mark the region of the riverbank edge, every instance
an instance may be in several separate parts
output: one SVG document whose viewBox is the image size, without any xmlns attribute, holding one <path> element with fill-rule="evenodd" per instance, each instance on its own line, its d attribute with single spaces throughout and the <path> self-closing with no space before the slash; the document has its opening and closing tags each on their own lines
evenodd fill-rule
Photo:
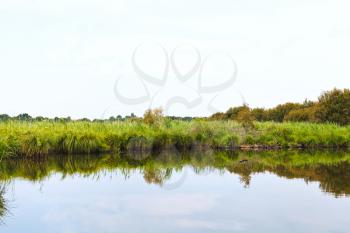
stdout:
<svg viewBox="0 0 350 233">
<path fill-rule="evenodd" d="M 94 152 L 82 153 L 79 152 L 69 153 L 56 152 L 52 151 L 48 153 L 42 154 L 41 153 L 28 155 L 29 154 L 10 154 L 0 157 L 0 163 L 1 159 L 18 158 L 26 157 L 29 158 L 37 158 L 49 156 L 70 155 L 95 155 L 97 156 L 103 154 L 122 154 L 153 153 L 170 152 L 174 153 L 175 152 L 186 153 L 195 151 L 204 153 L 212 151 L 213 152 L 266 152 L 296 150 L 309 150 L 313 151 L 334 150 L 342 150 L 346 151 L 350 150 L 350 146 L 341 146 L 311 145 L 313 146 L 303 145 L 286 146 L 278 145 L 265 145 L 257 144 L 251 145 L 245 144 L 233 146 L 221 146 L 213 147 L 209 145 L 199 144 L 195 144 L 187 148 L 178 148 L 173 145 L 164 146 L 160 148 L 155 148 L 135 147 L 124 150 L 106 150 Z"/>
</svg>

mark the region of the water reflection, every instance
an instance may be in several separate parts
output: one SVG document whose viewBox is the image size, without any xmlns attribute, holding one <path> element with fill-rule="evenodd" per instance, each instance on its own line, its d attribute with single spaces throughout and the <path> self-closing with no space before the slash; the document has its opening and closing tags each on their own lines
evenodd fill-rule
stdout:
<svg viewBox="0 0 350 233">
<path fill-rule="evenodd" d="M 55 174 L 61 174 L 63 179 L 68 176 L 77 175 L 84 177 L 93 177 L 97 179 L 107 172 L 114 172 L 128 178 L 135 172 L 141 172 L 146 183 L 164 186 L 171 177 L 174 172 L 180 172 L 189 167 L 197 174 L 205 174 L 214 171 L 227 172 L 239 175 L 244 187 L 249 187 L 253 174 L 269 172 L 288 179 L 301 178 L 307 183 L 317 181 L 321 190 L 337 197 L 350 195 L 350 153 L 343 151 L 316 151 L 312 152 L 300 151 L 254 152 L 230 152 L 196 151 L 188 153 L 176 153 L 168 151 L 155 154 L 141 153 L 96 155 L 72 156 L 51 156 L 38 159 L 11 159 L 3 160 L 0 164 L 0 181 L 9 182 L 18 178 L 39 182 Z M 3 195 L 5 190 L 3 186 L 0 191 L 0 216 L 6 212 Z M 184 175 L 178 179 L 176 187 L 186 180 Z"/>
<path fill-rule="evenodd" d="M 5 197 L 4 198 L 5 192 L 5 185 L 0 183 L 0 224 L 2 224 L 2 218 L 6 215 L 7 211 L 7 207 Z"/>
</svg>

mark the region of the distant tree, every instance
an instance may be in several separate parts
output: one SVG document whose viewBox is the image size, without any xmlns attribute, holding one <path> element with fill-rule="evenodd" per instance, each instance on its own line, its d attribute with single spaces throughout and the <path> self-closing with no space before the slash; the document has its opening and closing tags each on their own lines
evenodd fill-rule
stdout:
<svg viewBox="0 0 350 233">
<path fill-rule="evenodd" d="M 210 116 L 210 120 L 222 120 L 226 119 L 226 114 L 221 112 L 217 112 L 219 113 L 214 113 L 214 114 Z"/>
<path fill-rule="evenodd" d="M 184 117 L 180 120 L 187 121 L 191 121 L 195 118 L 191 117 L 190 117 L 186 116 L 188 117 Z"/>
<path fill-rule="evenodd" d="M 317 104 L 317 102 L 311 101 L 307 99 L 305 99 L 302 105 L 303 109 L 304 108 L 312 107 Z"/>
<path fill-rule="evenodd" d="M 123 118 L 121 115 L 118 115 L 116 118 L 116 120 L 120 121 L 124 119 Z"/>
<path fill-rule="evenodd" d="M 253 109 L 252 110 L 252 114 L 257 121 L 265 121 L 266 119 L 266 113 L 265 109 L 261 108 L 255 108 Z"/>
<path fill-rule="evenodd" d="M 71 117 L 65 117 L 67 118 L 61 117 L 62 118 L 58 117 L 56 117 L 53 119 L 55 122 L 59 122 L 63 123 L 72 121 Z"/>
<path fill-rule="evenodd" d="M 302 109 L 298 109 L 292 110 L 284 117 L 284 121 L 302 122 L 305 122 L 310 121 L 310 115 L 307 107 Z"/>
<path fill-rule="evenodd" d="M 16 118 L 17 120 L 24 121 L 28 121 L 32 120 L 32 118 L 29 114 L 25 113 L 21 114 L 19 114 Z"/>
<path fill-rule="evenodd" d="M 236 120 L 238 113 L 243 110 L 247 110 L 248 109 L 249 111 L 249 107 L 246 105 L 244 105 L 242 106 L 229 108 L 225 114 L 227 119 L 229 119 Z"/>
<path fill-rule="evenodd" d="M 148 109 L 144 114 L 143 119 L 144 123 L 151 125 L 156 125 L 160 124 L 163 120 L 163 109 L 161 108 L 156 108 L 154 109 Z"/>
<path fill-rule="evenodd" d="M 1 114 L 0 117 L 0 121 L 7 121 L 11 119 L 11 117 L 9 115 L 5 114 Z"/>
<path fill-rule="evenodd" d="M 289 112 L 293 110 L 299 109 L 303 106 L 301 104 L 295 103 L 284 103 L 286 104 L 282 104 L 278 105 L 274 108 L 268 110 L 266 115 L 266 119 L 270 121 L 282 122 L 284 119 L 286 115 L 288 115 Z"/>
<path fill-rule="evenodd" d="M 45 118 L 41 116 L 38 116 L 34 118 L 34 120 L 40 122 L 45 120 Z"/>
<path fill-rule="evenodd" d="M 331 122 L 336 123 L 341 125 L 345 125 L 350 124 L 350 89 L 344 89 L 342 90 L 338 89 L 334 89 L 323 93 L 319 98 L 319 108 L 316 113 L 316 117 L 322 122 Z"/>
<path fill-rule="evenodd" d="M 93 122 L 95 122 L 102 123 L 106 121 L 102 119 L 101 119 L 94 119 Z"/>
<path fill-rule="evenodd" d="M 319 108 L 319 104 L 312 103 L 312 104 L 303 105 L 303 107 L 299 109 L 296 109 L 291 111 L 285 116 L 284 121 L 303 122 L 315 122 L 313 123 L 320 122 L 320 121 L 316 116 L 316 112 L 317 112 Z M 304 106 L 308 106 L 309 107 L 304 107 Z"/>
<path fill-rule="evenodd" d="M 255 118 L 252 112 L 249 108 L 250 107 L 245 107 L 247 108 L 242 108 L 238 113 L 236 117 L 236 120 L 240 123 L 241 123 L 243 127 L 247 129 L 252 128 L 254 128 L 254 122 Z"/>
<path fill-rule="evenodd" d="M 246 117 L 248 116 L 248 112 L 253 115 L 254 119 L 258 121 L 273 121 L 277 122 L 290 121 L 303 121 L 319 123 L 326 122 L 331 122 L 343 125 L 350 124 L 350 89 L 338 90 L 340 89 L 334 89 L 331 91 L 325 92 L 319 97 L 318 101 L 311 101 L 306 99 L 303 103 L 287 103 L 278 105 L 275 107 L 266 110 L 262 108 L 257 108 L 250 110 L 248 106 L 245 105 L 236 107 L 229 108 L 225 113 L 216 113 L 209 117 L 209 120 L 223 120 L 227 119 L 238 120 L 242 121 L 242 115 Z"/>
</svg>

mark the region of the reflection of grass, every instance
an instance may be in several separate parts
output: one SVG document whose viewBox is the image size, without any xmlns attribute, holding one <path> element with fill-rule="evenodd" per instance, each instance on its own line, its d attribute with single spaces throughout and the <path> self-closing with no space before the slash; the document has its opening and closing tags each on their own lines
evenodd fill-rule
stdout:
<svg viewBox="0 0 350 233">
<path fill-rule="evenodd" d="M 311 148 L 316 147 L 348 147 L 350 143 L 350 127 L 342 127 L 330 124 L 292 123 L 256 123 L 256 127 L 247 130 L 237 123 L 232 121 L 218 121 L 214 122 L 200 121 L 183 122 L 174 120 L 155 126 L 147 125 L 139 121 L 107 122 L 70 122 L 66 123 L 54 122 L 22 122 L 12 121 L 0 123 L 0 156 L 20 155 L 27 156 L 54 154 L 88 154 L 104 152 L 146 150 L 155 150 L 175 145 L 176 149 L 189 149 L 195 146 L 214 148 L 235 148 L 243 144 L 256 144 L 268 146 L 297 147 Z"/>
<path fill-rule="evenodd" d="M 7 213 L 7 209 L 5 199 L 4 197 L 5 193 L 5 188 L 4 186 L 0 184 L 0 225 L 1 223 L 1 218 Z"/>
<path fill-rule="evenodd" d="M 54 173 L 60 173 L 64 177 L 77 174 L 85 177 L 90 176 L 97 178 L 106 171 L 121 173 L 126 178 L 135 172 L 141 172 L 146 182 L 162 185 L 175 171 L 180 171 L 185 167 L 190 165 L 197 174 L 206 173 L 211 170 L 216 170 L 238 174 L 243 182 L 248 185 L 253 174 L 268 171 L 287 178 L 303 178 L 306 182 L 313 181 L 319 181 L 322 189 L 335 195 L 350 195 L 350 153 L 343 151 L 302 151 L 284 151 L 244 152 L 230 151 L 232 152 L 214 152 L 206 150 L 187 153 L 173 153 L 169 151 L 162 153 L 155 154 L 151 153 L 109 154 L 103 155 L 49 156 L 38 159 L 15 158 L 3 160 L 0 164 L 0 181 L 10 181 L 16 178 L 22 178 L 33 181 L 40 181 L 48 177 Z"/>
</svg>

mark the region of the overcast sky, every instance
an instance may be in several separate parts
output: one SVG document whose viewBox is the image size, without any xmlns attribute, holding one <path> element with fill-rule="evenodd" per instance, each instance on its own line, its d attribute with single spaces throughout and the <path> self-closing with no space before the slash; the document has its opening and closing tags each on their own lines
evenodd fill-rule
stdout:
<svg viewBox="0 0 350 233">
<path fill-rule="evenodd" d="M 300 102 L 307 98 L 314 100 L 322 91 L 334 88 L 348 88 L 350 83 L 350 13 L 350 2 L 346 0 L 264 0 L 178 0 L 174 1 L 156 0 L 107 0 L 103 1 L 91 0 L 2 0 L 0 4 L 0 99 L 0 112 L 14 115 L 25 112 L 35 116 L 70 116 L 74 118 L 104 118 L 113 115 L 135 113 L 140 116 L 147 107 L 164 106 L 169 115 L 207 115 L 216 110 L 224 111 L 230 106 L 247 103 L 252 107 L 269 107 L 288 101 Z M 161 80 L 166 69 L 167 59 L 174 61 L 181 74 L 197 67 L 198 55 L 196 51 L 200 53 L 202 68 L 201 76 L 194 70 L 186 82 L 180 81 L 170 63 L 166 82 L 157 85 L 135 69 L 131 60 L 134 52 L 136 68 L 150 74 L 156 79 Z M 234 81 L 209 92 L 203 91 L 198 85 L 200 76 L 202 86 L 212 87 L 231 79 Z M 172 60 L 170 55 L 174 48 L 178 48 Z M 188 101 L 187 107 L 182 104 L 184 99 Z M 231 75 L 237 72 L 234 80 Z M 163 50 L 167 51 L 168 59 Z"/>
</svg>

